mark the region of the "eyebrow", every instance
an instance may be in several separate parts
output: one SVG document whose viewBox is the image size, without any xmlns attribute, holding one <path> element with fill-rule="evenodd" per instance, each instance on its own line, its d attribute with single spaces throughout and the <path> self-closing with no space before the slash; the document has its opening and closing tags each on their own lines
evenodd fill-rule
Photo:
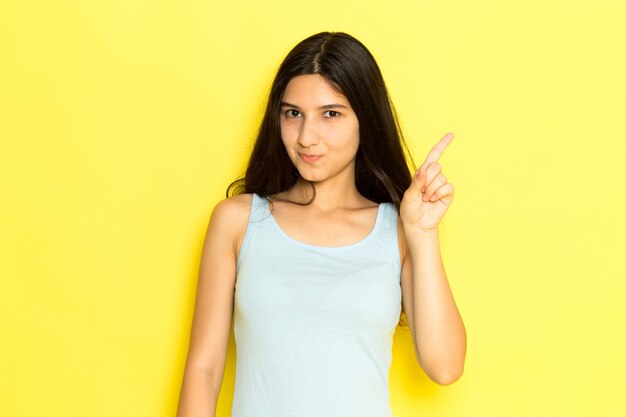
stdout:
<svg viewBox="0 0 626 417">
<path fill-rule="evenodd" d="M 347 110 L 347 106 L 340 104 L 334 103 L 336 104 L 329 104 L 318 107 L 318 109 L 322 109 L 339 108 L 346 108 Z M 289 103 L 285 102 L 281 102 L 281 107 L 292 107 L 298 109 L 300 109 L 300 107 L 296 105 Z"/>
</svg>

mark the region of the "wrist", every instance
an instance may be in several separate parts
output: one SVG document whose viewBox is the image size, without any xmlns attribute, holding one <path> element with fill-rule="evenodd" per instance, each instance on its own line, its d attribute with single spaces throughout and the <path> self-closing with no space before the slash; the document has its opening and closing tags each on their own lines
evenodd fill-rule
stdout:
<svg viewBox="0 0 626 417">
<path fill-rule="evenodd" d="M 407 237 L 427 238 L 438 237 L 439 235 L 439 230 L 438 226 L 431 229 L 427 229 L 412 225 L 408 225 L 403 222 L 403 226 Z"/>
</svg>

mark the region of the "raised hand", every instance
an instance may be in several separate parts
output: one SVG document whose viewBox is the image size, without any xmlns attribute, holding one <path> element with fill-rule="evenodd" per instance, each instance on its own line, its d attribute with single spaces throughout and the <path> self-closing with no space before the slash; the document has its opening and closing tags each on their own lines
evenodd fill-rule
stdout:
<svg viewBox="0 0 626 417">
<path fill-rule="evenodd" d="M 438 225 L 452 202 L 454 193 L 454 188 L 441 171 L 441 166 L 437 161 L 455 136 L 450 132 L 445 135 L 431 150 L 423 163 L 418 169 L 409 187 L 405 192 L 400 207 L 400 214 L 404 227 L 425 232 L 434 232 L 438 230 Z"/>
</svg>

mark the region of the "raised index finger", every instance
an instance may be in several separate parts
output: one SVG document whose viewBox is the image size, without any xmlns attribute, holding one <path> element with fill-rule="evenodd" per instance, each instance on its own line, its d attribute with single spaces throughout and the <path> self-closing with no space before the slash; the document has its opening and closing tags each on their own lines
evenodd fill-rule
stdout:
<svg viewBox="0 0 626 417">
<path fill-rule="evenodd" d="M 454 133 L 449 132 L 433 147 L 427 156 L 422 166 L 427 166 L 431 163 L 437 161 L 454 137 Z"/>
</svg>

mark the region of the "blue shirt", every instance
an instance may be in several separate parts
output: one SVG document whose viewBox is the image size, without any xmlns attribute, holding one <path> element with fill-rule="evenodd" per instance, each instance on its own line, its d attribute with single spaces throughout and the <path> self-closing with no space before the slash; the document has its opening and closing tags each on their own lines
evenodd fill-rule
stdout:
<svg viewBox="0 0 626 417">
<path fill-rule="evenodd" d="M 365 238 L 353 244 L 333 247 L 311 245 L 291 238 L 280 227 L 270 212 L 267 199 L 253 193 L 250 216 L 238 258 L 235 288 L 234 333 L 236 344 L 236 375 L 231 417 L 392 417 L 389 399 L 388 378 L 393 337 L 401 313 L 401 268 L 397 234 L 397 210 L 391 202 L 380 203 L 373 229 Z"/>
</svg>

